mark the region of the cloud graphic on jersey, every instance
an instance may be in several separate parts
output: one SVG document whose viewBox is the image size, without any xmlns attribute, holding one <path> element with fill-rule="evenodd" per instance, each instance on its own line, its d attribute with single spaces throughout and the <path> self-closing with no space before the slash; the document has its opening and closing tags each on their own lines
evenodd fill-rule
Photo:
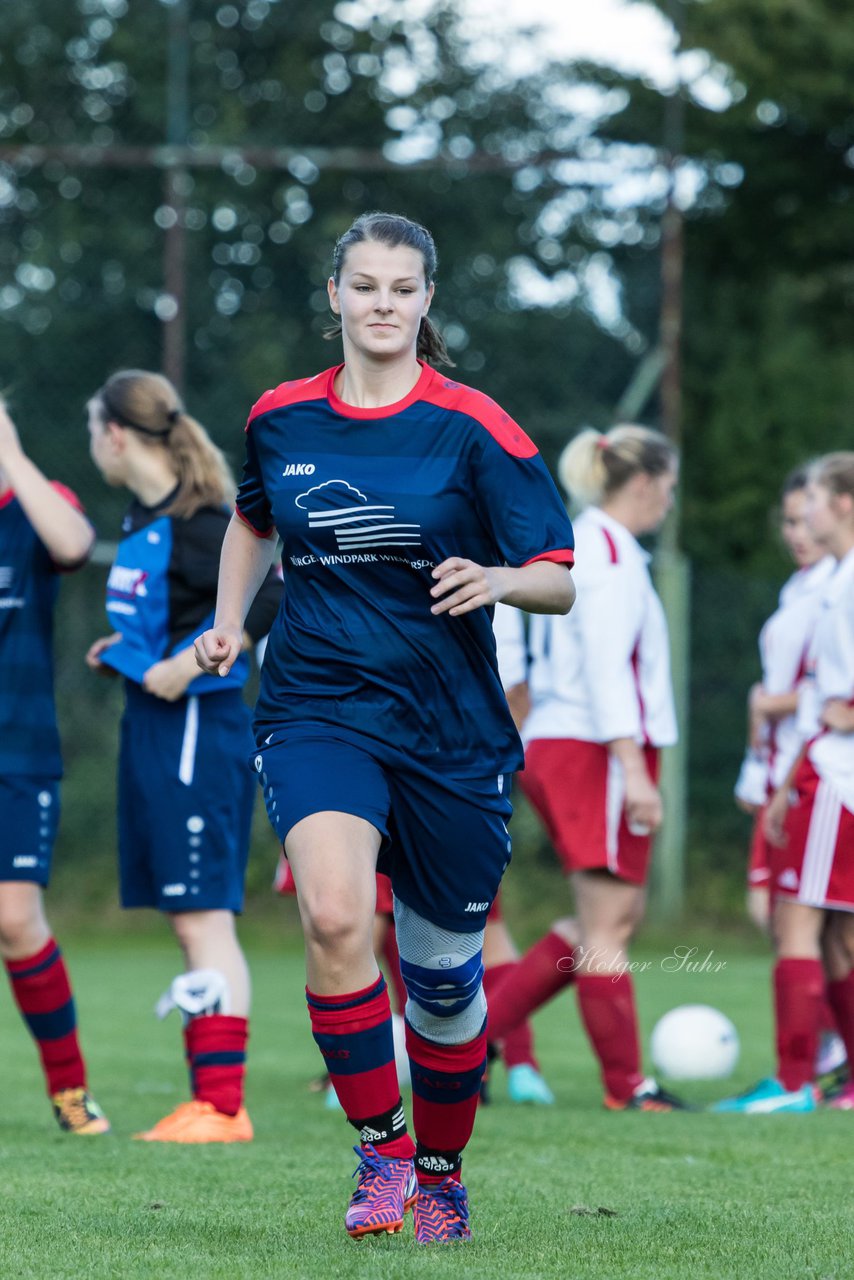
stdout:
<svg viewBox="0 0 854 1280">
<path fill-rule="evenodd" d="M 314 495 L 323 494 L 322 498 L 315 498 L 315 503 L 320 504 L 326 501 L 332 501 L 333 495 L 322 492 L 331 488 L 336 487 L 343 491 L 342 498 L 352 501 L 352 495 L 362 503 L 368 502 L 366 496 L 347 482 L 341 479 L 334 479 L 322 483 L 297 496 L 294 504 L 301 509 L 311 510 L 311 507 L 305 505 L 305 500 L 310 498 Z"/>
<path fill-rule="evenodd" d="M 403 523 L 396 520 L 393 504 L 370 504 L 363 493 L 343 479 L 334 479 L 320 484 L 297 496 L 295 505 L 308 513 L 309 528 L 313 531 L 333 529 L 339 551 L 387 546 L 420 546 L 420 524 Z"/>
</svg>

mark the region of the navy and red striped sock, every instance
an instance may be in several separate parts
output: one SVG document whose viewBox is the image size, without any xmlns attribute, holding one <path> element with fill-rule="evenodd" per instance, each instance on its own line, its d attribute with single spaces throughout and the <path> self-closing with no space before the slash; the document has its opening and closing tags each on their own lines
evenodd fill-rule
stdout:
<svg viewBox="0 0 854 1280">
<path fill-rule="evenodd" d="M 390 1003 L 385 979 L 380 975 L 370 986 L 348 994 L 319 995 L 306 989 L 313 1036 L 322 1054 L 332 1084 L 348 1120 L 360 1133 L 361 1143 L 373 1145 L 380 1155 L 391 1158 L 410 1159 L 414 1152 L 414 1145 L 407 1131 L 395 1064 Z"/>
<path fill-rule="evenodd" d="M 633 982 L 629 973 L 624 971 L 617 974 L 594 974 L 582 973 L 577 975 L 577 990 L 580 1013 L 593 1049 L 599 1060 L 605 1089 L 610 1097 L 619 1102 L 627 1102 L 643 1079 L 640 1063 L 640 1050 Z"/>
<path fill-rule="evenodd" d="M 190 1071 L 192 1095 L 196 1100 L 210 1102 L 219 1112 L 235 1116 L 242 1106 L 248 1033 L 248 1020 L 243 1017 L 215 1014 L 193 1017 L 184 1028 L 186 1057 Z"/>
<path fill-rule="evenodd" d="M 421 1036 L 406 1022 L 406 1042 L 410 1060 L 413 1095 L 413 1124 L 417 1141 L 415 1161 L 416 1175 L 420 1185 L 436 1184 L 447 1176 L 459 1178 L 463 1150 L 471 1137 L 477 1109 L 481 1083 L 486 1065 L 486 1039 L 485 1026 L 473 1040 L 459 1045 L 442 1045 Z"/>
<path fill-rule="evenodd" d="M 5 961 L 14 999 L 37 1045 L 44 1071 L 49 1095 L 71 1088 L 86 1087 L 86 1071 L 77 1036 L 76 1010 L 66 966 L 56 941 L 52 938 L 38 952 L 27 958 Z"/>
</svg>

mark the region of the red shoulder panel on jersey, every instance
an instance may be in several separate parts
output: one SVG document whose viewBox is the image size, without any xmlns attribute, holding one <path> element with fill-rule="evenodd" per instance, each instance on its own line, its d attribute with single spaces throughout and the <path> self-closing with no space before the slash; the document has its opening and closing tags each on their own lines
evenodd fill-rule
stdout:
<svg viewBox="0 0 854 1280">
<path fill-rule="evenodd" d="M 327 386 L 330 370 L 325 370 L 311 377 L 285 382 L 276 387 L 265 392 L 253 406 L 246 424 L 246 431 L 254 419 L 277 408 L 305 401 L 323 398 L 327 392 Z"/>
<path fill-rule="evenodd" d="M 611 563 L 615 564 L 619 563 L 619 558 L 618 549 L 614 539 L 607 529 L 603 528 L 601 530 L 607 544 Z"/>
<path fill-rule="evenodd" d="M 54 480 L 50 482 L 52 488 L 70 504 L 74 508 L 78 511 L 85 514 L 84 508 L 81 501 L 74 491 L 62 483 Z"/>
<path fill-rule="evenodd" d="M 422 397 L 424 401 L 464 413 L 481 424 L 508 454 L 515 457 L 527 458 L 535 456 L 538 451 L 536 446 L 517 423 L 492 399 L 481 392 L 437 373 Z"/>
<path fill-rule="evenodd" d="M 269 538 L 274 531 L 274 525 L 272 525 L 265 531 L 259 531 L 251 522 L 247 517 L 243 515 L 239 508 L 235 505 L 235 513 L 240 520 L 257 538 L 262 539 Z"/>
<path fill-rule="evenodd" d="M 533 557 L 524 563 L 521 567 L 541 561 L 546 561 L 563 564 L 571 567 L 575 564 L 574 550 L 567 548 L 558 549 L 546 551 Z"/>
</svg>

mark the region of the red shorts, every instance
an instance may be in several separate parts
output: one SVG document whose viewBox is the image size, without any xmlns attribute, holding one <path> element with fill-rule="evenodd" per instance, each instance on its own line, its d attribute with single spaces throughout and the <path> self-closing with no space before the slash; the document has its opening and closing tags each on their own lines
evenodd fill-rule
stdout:
<svg viewBox="0 0 854 1280">
<path fill-rule="evenodd" d="M 854 814 L 844 807 L 837 792 L 819 777 L 811 762 L 807 758 L 801 764 L 794 778 L 795 802 L 789 810 L 785 825 L 786 847 L 772 850 L 772 869 L 775 894 L 781 898 L 817 907 L 854 911 Z"/>
<path fill-rule="evenodd" d="M 772 850 L 764 831 L 764 821 L 765 807 L 763 806 L 755 816 L 751 840 L 747 879 L 749 888 L 765 888 L 770 887 L 772 876 L 771 866 L 772 860 Z"/>
<path fill-rule="evenodd" d="M 524 771 L 517 776 L 520 787 L 542 820 L 566 873 L 603 867 L 619 878 L 637 884 L 645 883 L 652 849 L 651 835 L 631 832 L 625 819 L 623 770 L 603 744 L 567 739 L 538 739 L 528 744 Z M 646 766 L 653 781 L 657 782 L 659 769 L 659 751 L 653 747 L 643 747 Z"/>
<path fill-rule="evenodd" d="M 376 872 L 376 914 L 393 916 L 393 898 L 390 878 L 382 873 Z M 296 895 L 296 889 L 290 865 L 284 854 L 280 853 L 274 878 L 273 887 L 276 892 L 283 895 Z"/>
</svg>

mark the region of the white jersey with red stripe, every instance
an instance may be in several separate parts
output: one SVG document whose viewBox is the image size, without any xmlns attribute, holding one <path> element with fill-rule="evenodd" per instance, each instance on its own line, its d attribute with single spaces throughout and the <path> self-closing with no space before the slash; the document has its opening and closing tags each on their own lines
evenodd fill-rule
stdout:
<svg viewBox="0 0 854 1280">
<path fill-rule="evenodd" d="M 762 666 L 762 685 L 769 695 L 781 695 L 794 692 L 806 676 L 811 642 L 821 607 L 824 589 L 835 568 L 833 557 L 827 556 L 813 565 L 799 570 L 790 577 L 780 592 L 778 608 L 765 623 L 759 636 L 759 647 Z M 769 734 L 768 745 L 769 785 L 775 789 L 781 785 L 804 743 L 794 713 L 777 721 Z"/>
<path fill-rule="evenodd" d="M 674 744 L 677 732 L 671 680 L 668 635 L 664 612 L 649 575 L 649 557 L 626 527 L 597 507 L 588 507 L 576 521 L 576 565 L 573 573 L 578 601 L 567 616 L 533 615 L 529 631 L 531 712 L 523 728 L 523 740 L 563 738 L 605 743 L 623 737 L 658 747 Z"/>
<path fill-rule="evenodd" d="M 826 584 L 811 650 L 811 667 L 814 661 L 814 688 L 810 698 L 818 711 L 829 699 L 839 699 L 850 704 L 854 701 L 854 548 L 836 566 Z M 819 777 L 833 787 L 847 809 L 854 813 L 854 734 L 825 729 L 811 742 L 808 754 Z"/>
<path fill-rule="evenodd" d="M 493 627 L 496 643 L 499 673 L 504 690 L 506 691 L 525 682 L 528 676 L 528 666 L 527 647 L 523 613 L 515 607 L 499 603 L 494 607 Z"/>
</svg>

